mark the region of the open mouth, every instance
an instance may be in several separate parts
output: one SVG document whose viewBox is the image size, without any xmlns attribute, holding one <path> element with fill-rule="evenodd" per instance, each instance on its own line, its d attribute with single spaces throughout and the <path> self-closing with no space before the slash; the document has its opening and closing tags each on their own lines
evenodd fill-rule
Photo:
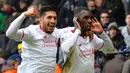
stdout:
<svg viewBox="0 0 130 73">
<path fill-rule="evenodd" d="M 54 28 L 56 26 L 48 26 Z"/>
<path fill-rule="evenodd" d="M 56 26 L 49 26 L 49 27 L 52 31 L 55 27 Z"/>
<path fill-rule="evenodd" d="M 50 31 L 54 31 L 55 27 L 55 24 L 48 24 L 48 30 Z"/>
<path fill-rule="evenodd" d="M 56 24 L 48 24 L 49 27 L 53 27 L 54 29 L 55 25 Z"/>
<path fill-rule="evenodd" d="M 56 26 L 51 26 L 49 25 L 50 32 L 51 31 L 53 31 L 55 27 Z"/>
</svg>

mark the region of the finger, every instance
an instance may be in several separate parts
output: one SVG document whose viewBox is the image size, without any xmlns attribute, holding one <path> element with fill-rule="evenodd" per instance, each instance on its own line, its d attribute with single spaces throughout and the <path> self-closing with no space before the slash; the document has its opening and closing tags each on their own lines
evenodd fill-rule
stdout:
<svg viewBox="0 0 130 73">
<path fill-rule="evenodd" d="M 74 16 L 73 21 L 75 24 L 75 18 Z"/>
<path fill-rule="evenodd" d="M 38 12 L 35 8 L 36 14 L 37 15 L 35 16 L 40 17 L 40 15 L 39 10 Z"/>
<path fill-rule="evenodd" d="M 75 16 L 73 19 L 74 22 L 75 18 Z"/>
<path fill-rule="evenodd" d="M 75 18 L 75 16 L 73 19 L 74 22 Z"/>
<path fill-rule="evenodd" d="M 74 24 L 76 28 L 81 29 L 80 25 L 77 21 L 77 18 L 79 17 L 74 17 L 73 20 Z"/>
<path fill-rule="evenodd" d="M 73 21 L 77 21 L 77 18 L 79 17 L 75 17 L 74 16 Z"/>
<path fill-rule="evenodd" d="M 77 17 L 74 17 L 73 20 L 74 23 L 78 24 L 77 19 Z"/>
<path fill-rule="evenodd" d="M 92 23 L 93 28 L 94 27 L 96 22 L 95 23 L 94 19 L 91 19 Z"/>
<path fill-rule="evenodd" d="M 96 20 L 92 19 L 92 22 L 95 23 L 95 21 Z"/>
<path fill-rule="evenodd" d="M 94 18 L 95 22 L 98 22 L 97 18 L 95 16 Z"/>
<path fill-rule="evenodd" d="M 36 17 L 40 17 L 40 13 L 37 11 L 39 10 L 33 9 L 33 11 Z"/>
<path fill-rule="evenodd" d="M 79 17 L 75 17 L 76 22 L 78 18 Z"/>
<path fill-rule="evenodd" d="M 37 9 L 36 12 L 37 10 L 37 16 L 40 17 L 40 13 Z"/>
</svg>

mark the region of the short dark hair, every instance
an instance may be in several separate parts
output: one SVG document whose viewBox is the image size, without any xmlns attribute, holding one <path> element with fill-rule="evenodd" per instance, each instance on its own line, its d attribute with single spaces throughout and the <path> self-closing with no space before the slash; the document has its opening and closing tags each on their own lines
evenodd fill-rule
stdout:
<svg viewBox="0 0 130 73">
<path fill-rule="evenodd" d="M 81 11 L 85 10 L 88 11 L 89 14 L 92 15 L 90 11 L 85 7 L 79 7 L 75 9 L 74 12 L 74 16 L 78 16 L 79 15 Z"/>
<path fill-rule="evenodd" d="M 100 18 L 101 16 L 101 15 L 105 13 L 106 15 L 107 13 L 109 18 L 109 14 L 108 11 L 105 10 L 100 13 Z"/>
<path fill-rule="evenodd" d="M 126 16 L 129 15 L 130 15 L 130 13 L 129 11 L 126 15 Z"/>
<path fill-rule="evenodd" d="M 52 5 L 43 5 L 45 6 L 41 6 L 40 10 L 40 14 L 41 16 L 44 15 L 45 12 L 50 11 L 55 11 L 56 13 L 56 7 Z"/>
</svg>

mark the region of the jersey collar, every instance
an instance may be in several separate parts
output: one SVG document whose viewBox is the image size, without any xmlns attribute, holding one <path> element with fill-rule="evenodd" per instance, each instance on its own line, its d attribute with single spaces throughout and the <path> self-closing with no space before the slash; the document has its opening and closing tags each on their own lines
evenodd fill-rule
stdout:
<svg viewBox="0 0 130 73">
<path fill-rule="evenodd" d="M 39 24 L 40 31 L 41 29 L 44 33 L 46 31 L 43 29 L 41 24 Z"/>
</svg>

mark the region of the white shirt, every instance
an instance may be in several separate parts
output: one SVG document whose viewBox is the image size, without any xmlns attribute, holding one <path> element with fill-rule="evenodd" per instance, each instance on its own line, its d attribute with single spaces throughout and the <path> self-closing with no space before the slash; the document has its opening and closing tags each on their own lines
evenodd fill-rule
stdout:
<svg viewBox="0 0 130 73">
<path fill-rule="evenodd" d="M 64 58 L 66 61 L 62 69 L 62 73 L 94 73 L 94 50 L 95 50 L 99 49 L 103 47 L 103 40 L 99 38 L 95 35 L 94 34 L 94 39 L 91 41 L 90 42 L 88 37 L 84 38 L 81 36 L 79 36 L 74 46 L 68 49 L 62 47 L 62 50 L 66 51 L 65 52 Z M 68 35 L 70 35 L 71 37 L 72 33 L 66 33 L 68 34 L 64 34 L 64 36 L 62 36 L 61 40 L 64 41 L 69 38 Z M 66 57 L 66 56 L 67 55 L 69 56 Z M 67 58 L 67 61 L 66 59 Z"/>
<path fill-rule="evenodd" d="M 41 29 L 40 31 L 39 25 L 31 25 L 27 28 L 26 29 L 22 29 L 24 32 L 24 36 L 23 38 L 25 41 L 22 42 L 22 46 L 23 45 L 21 57 L 22 57 L 22 62 L 20 66 L 18 68 L 18 73 L 53 73 L 54 71 L 56 60 L 57 47 L 57 43 L 58 35 L 55 35 L 59 33 L 55 31 L 51 34 L 52 35 L 44 33 Z M 28 38 L 29 37 L 31 38 Z M 26 37 L 26 40 L 25 39 Z"/>
</svg>

